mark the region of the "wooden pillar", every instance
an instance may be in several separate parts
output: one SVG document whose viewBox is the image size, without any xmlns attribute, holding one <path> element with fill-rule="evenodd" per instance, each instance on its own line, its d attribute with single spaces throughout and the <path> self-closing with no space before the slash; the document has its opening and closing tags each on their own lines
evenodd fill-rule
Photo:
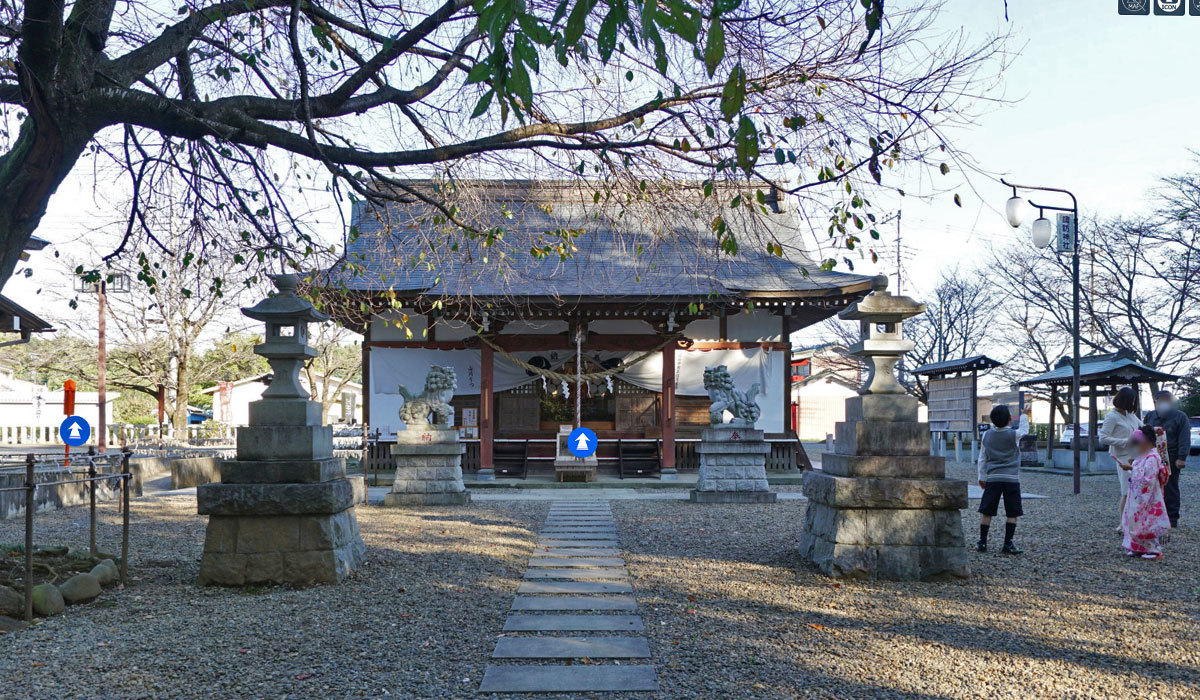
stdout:
<svg viewBox="0 0 1200 700">
<path fill-rule="evenodd" d="M 372 390 L 370 364 L 370 341 L 371 337 L 370 320 L 364 330 L 361 351 L 362 403 L 361 409 L 362 413 L 361 425 L 363 432 L 363 450 L 367 448 L 367 437 L 370 421 L 370 411 Z"/>
<path fill-rule="evenodd" d="M 1097 433 L 1097 415 L 1098 411 L 1097 400 L 1098 386 L 1092 385 L 1090 388 L 1089 400 L 1088 441 L 1088 452 L 1087 463 L 1091 466 L 1095 461 L 1095 440 Z"/>
<path fill-rule="evenodd" d="M 796 437 L 796 426 L 793 420 L 791 407 L 792 399 L 792 379 L 790 335 L 792 331 L 792 320 L 790 316 L 783 316 L 781 321 L 782 325 L 781 333 L 782 341 L 788 344 L 788 349 L 783 351 L 785 355 L 784 360 L 784 374 L 782 384 L 783 397 L 782 402 L 784 415 L 783 419 L 784 433 L 789 437 Z"/>
<path fill-rule="evenodd" d="M 662 408 L 661 412 L 662 434 L 662 470 L 675 470 L 675 405 L 676 401 L 675 392 L 676 383 L 675 370 L 675 362 L 676 342 L 666 344 L 662 352 L 663 367 L 661 388 L 662 392 Z"/>
<path fill-rule="evenodd" d="M 1050 408 L 1047 447 L 1047 465 L 1053 468 L 1053 456 L 1055 441 L 1055 433 L 1058 403 L 1058 386 L 1051 386 Z"/>
<path fill-rule="evenodd" d="M 480 459 L 480 469 L 494 469 L 493 460 L 494 420 L 493 414 L 494 404 L 493 396 L 494 376 L 494 359 L 492 346 L 482 342 L 480 348 L 481 357 L 479 419 Z"/>
</svg>

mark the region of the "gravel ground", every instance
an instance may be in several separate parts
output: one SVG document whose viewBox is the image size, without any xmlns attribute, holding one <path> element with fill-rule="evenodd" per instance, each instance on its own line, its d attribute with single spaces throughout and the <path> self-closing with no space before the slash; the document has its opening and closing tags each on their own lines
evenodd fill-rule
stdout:
<svg viewBox="0 0 1200 700">
<path fill-rule="evenodd" d="M 949 584 L 834 582 L 803 566 L 794 551 L 805 504 L 792 500 L 770 505 L 697 505 L 672 501 L 613 501 L 614 510 L 665 698 L 903 697 L 907 698 L 1200 697 L 1200 477 L 1185 471 L 1185 523 L 1160 562 L 1131 561 L 1120 555 L 1115 526 L 1116 479 L 1086 478 L 1082 497 L 1069 496 L 1070 479 L 1027 473 L 1024 488 L 1052 498 L 1028 501 L 1017 536 L 1027 555 L 971 554 L 972 580 Z M 0 697 L 7 698 L 340 698 L 345 697 L 468 698 L 475 694 L 549 504 L 536 501 L 487 502 L 459 509 L 358 509 L 370 565 L 342 586 L 307 589 L 203 589 L 194 585 L 205 526 L 188 495 L 135 500 L 131 586 L 20 633 L 0 636 Z M 86 543 L 86 509 L 76 508 L 39 515 L 38 543 Z M 100 542 L 114 550 L 120 538 L 115 515 L 106 503 Z M 0 521 L 0 542 L 21 539 L 21 522 Z M 963 519 L 969 540 L 978 532 L 974 501 Z"/>
</svg>

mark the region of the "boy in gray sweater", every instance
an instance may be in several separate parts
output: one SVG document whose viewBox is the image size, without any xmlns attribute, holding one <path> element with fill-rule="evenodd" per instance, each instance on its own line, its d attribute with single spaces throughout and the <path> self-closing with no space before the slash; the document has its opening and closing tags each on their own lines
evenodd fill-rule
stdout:
<svg viewBox="0 0 1200 700">
<path fill-rule="evenodd" d="M 1010 425 L 1012 418 L 1010 410 L 1007 405 L 998 405 L 992 409 L 990 416 L 993 427 L 983 435 L 978 462 L 978 479 L 980 487 L 984 489 L 979 509 L 982 516 L 977 551 L 987 552 L 987 539 L 992 517 L 997 514 L 1000 501 L 1003 497 L 1006 520 L 1005 535 L 1002 553 L 1013 555 L 1021 554 L 1022 550 L 1013 543 L 1017 519 L 1022 513 L 1019 477 L 1020 459 L 1019 440 L 1029 432 L 1028 416 L 1022 415 L 1015 431 Z"/>
</svg>

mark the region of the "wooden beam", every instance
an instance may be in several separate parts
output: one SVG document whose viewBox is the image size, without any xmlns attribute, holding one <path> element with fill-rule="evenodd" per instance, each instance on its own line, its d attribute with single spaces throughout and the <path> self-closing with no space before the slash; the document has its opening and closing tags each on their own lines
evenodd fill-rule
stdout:
<svg viewBox="0 0 1200 700">
<path fill-rule="evenodd" d="M 370 351 L 371 347 L 370 338 L 371 329 L 369 322 L 364 331 L 364 338 L 361 349 L 362 405 L 362 425 L 364 458 L 363 462 L 365 475 L 367 474 L 366 453 L 368 442 L 368 433 L 371 421 L 370 414 L 372 389 L 370 367 Z"/>
<path fill-rule="evenodd" d="M 494 351 L 490 346 L 483 344 L 480 349 L 481 370 L 480 385 L 479 420 L 480 450 L 480 469 L 494 469 L 493 456 L 494 422 L 493 416 L 494 402 L 493 394 L 494 378 Z"/>
<path fill-rule="evenodd" d="M 675 470 L 675 408 L 676 400 L 675 391 L 676 387 L 675 366 L 675 343 L 669 343 L 663 350 L 663 368 L 661 384 L 662 400 L 661 422 L 662 426 L 662 462 L 661 466 L 663 470 Z"/>
<path fill-rule="evenodd" d="M 787 345 L 787 350 L 780 350 L 787 353 L 786 361 L 783 368 L 782 388 L 783 392 L 782 402 L 784 415 L 783 420 L 784 432 L 790 436 L 796 435 L 796 427 L 793 423 L 791 406 L 792 400 L 792 381 L 790 349 L 791 320 L 790 316 L 782 316 L 781 321 L 781 339 Z"/>
<path fill-rule="evenodd" d="M 761 341 L 744 342 L 736 341 L 718 341 L 714 342 L 696 341 L 685 349 L 695 351 L 720 350 L 743 350 L 752 349 L 779 350 L 790 350 L 790 343 L 771 341 Z"/>
</svg>

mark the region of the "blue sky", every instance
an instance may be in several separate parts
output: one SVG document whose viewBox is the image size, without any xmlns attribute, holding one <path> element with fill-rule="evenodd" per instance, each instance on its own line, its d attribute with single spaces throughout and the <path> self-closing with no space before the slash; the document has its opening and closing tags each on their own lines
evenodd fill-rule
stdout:
<svg viewBox="0 0 1200 700">
<path fill-rule="evenodd" d="M 1118 16 L 1116 0 L 1009 0 L 1009 24 L 1004 19 L 1004 0 L 948 0 L 936 23 L 943 32 L 962 30 L 980 39 L 997 31 L 1012 30 L 1011 50 L 1020 52 L 1004 72 L 1002 93 L 1011 103 L 994 105 L 973 128 L 959 132 L 959 144 L 986 170 L 1028 183 L 1063 187 L 1076 192 L 1085 216 L 1130 214 L 1144 209 L 1145 193 L 1163 177 L 1190 167 L 1189 148 L 1200 149 L 1200 137 L 1193 125 L 1200 106 L 1196 88 L 1200 59 L 1200 17 Z M 915 198 L 876 198 L 877 206 L 903 209 L 905 264 L 905 293 L 919 294 L 930 289 L 940 268 L 958 266 L 969 269 L 987 261 L 988 246 L 1014 236 L 1027 240 L 1025 232 L 1014 232 L 999 215 L 1010 192 L 986 175 L 971 174 L 972 189 L 961 187 L 963 207 L 954 207 L 948 193 L 931 204 Z M 89 169 L 82 165 L 55 197 L 39 234 L 64 247 L 88 234 L 88 230 L 109 221 L 104 182 L 96 183 Z M 11 280 L 4 292 L 33 309 L 45 307 L 49 301 L 34 294 L 47 280 Z M 876 271 L 895 274 L 894 253 L 882 259 Z M 47 274 L 50 260 L 39 260 L 39 273 Z M 855 271 L 876 272 L 870 264 L 858 264 Z M 894 183 L 911 191 L 919 189 L 915 183 Z M 884 227 L 885 238 L 890 240 L 895 228 Z"/>
<path fill-rule="evenodd" d="M 981 167 L 1023 183 L 1062 187 L 1076 193 L 1084 216 L 1129 214 L 1145 210 L 1145 195 L 1161 178 L 1190 168 L 1190 149 L 1200 149 L 1200 132 L 1193 125 L 1200 106 L 1196 85 L 1200 84 L 1200 17 L 1118 16 L 1116 0 L 1009 0 L 1010 25 L 1005 24 L 1003 0 L 950 0 L 938 21 L 940 28 L 981 36 L 1010 26 L 1013 34 L 1011 49 L 1020 51 L 1003 75 L 1004 95 L 1013 103 L 994 106 L 971 130 L 962 133 L 958 144 L 975 157 Z M 952 204 L 948 195 L 931 205 L 911 198 L 888 204 L 902 206 L 907 278 L 919 281 L 915 289 L 906 284 L 906 293 L 929 290 L 939 268 L 956 265 L 969 268 L 986 261 L 988 246 L 1015 235 L 1027 241 L 1027 233 L 1012 230 L 1000 215 L 1010 191 L 983 174 L 970 177 L 980 196 L 963 187 L 961 209 Z M 894 259 L 880 261 L 879 271 L 894 274 Z"/>
</svg>

